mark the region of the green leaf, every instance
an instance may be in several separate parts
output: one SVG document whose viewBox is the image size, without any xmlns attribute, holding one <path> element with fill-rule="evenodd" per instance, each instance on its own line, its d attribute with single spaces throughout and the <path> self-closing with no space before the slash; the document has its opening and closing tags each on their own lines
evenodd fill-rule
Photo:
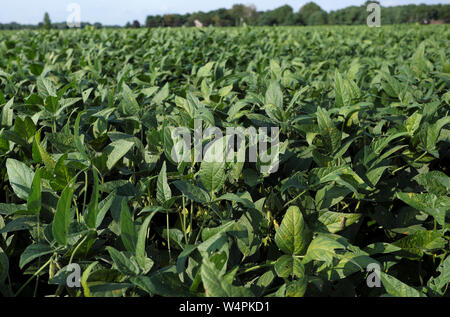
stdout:
<svg viewBox="0 0 450 317">
<path fill-rule="evenodd" d="M 271 104 L 273 105 L 280 110 L 283 109 L 283 95 L 282 91 L 278 82 L 274 81 L 272 81 L 269 86 L 266 92 L 265 96 L 265 100 L 266 104 Z"/>
<path fill-rule="evenodd" d="M 254 296 L 250 290 L 244 287 L 240 286 L 234 286 L 228 279 L 224 278 L 213 262 L 205 258 L 202 263 L 201 270 L 201 276 L 206 295 L 208 297 L 249 297 Z"/>
<path fill-rule="evenodd" d="M 222 188 L 224 184 L 226 179 L 225 168 L 225 162 L 202 162 L 199 175 L 203 185 L 210 193 L 214 193 Z"/>
<path fill-rule="evenodd" d="M 56 163 L 43 147 L 41 146 L 40 141 L 40 132 L 38 131 L 35 135 L 35 137 L 33 141 L 32 152 L 33 159 L 37 162 L 43 162 L 48 170 L 52 172 L 55 169 Z"/>
<path fill-rule="evenodd" d="M 135 226 L 134 226 L 132 218 L 126 199 L 124 198 L 122 201 L 122 207 L 120 221 L 121 232 L 120 235 L 123 243 L 126 249 L 130 252 L 136 253 L 137 238 L 137 234 Z"/>
<path fill-rule="evenodd" d="M 21 255 L 19 263 L 20 270 L 21 269 L 26 265 L 35 259 L 41 256 L 55 252 L 54 251 L 48 244 L 43 244 L 37 243 L 39 244 L 32 244 L 27 247 Z"/>
<path fill-rule="evenodd" d="M 170 272 L 162 272 L 158 271 L 150 276 L 139 276 L 131 278 L 131 282 L 141 288 L 145 291 L 152 295 L 156 295 L 168 297 L 192 297 L 193 295 L 189 290 L 186 284 L 181 282 L 177 274 Z"/>
<path fill-rule="evenodd" d="M 144 221 L 139 230 L 136 246 L 136 257 L 138 262 L 141 267 L 141 268 L 145 267 L 146 254 L 145 246 L 147 234 L 147 230 L 153 217 L 157 214 L 157 212 L 153 212 L 153 213 L 146 217 Z"/>
<path fill-rule="evenodd" d="M 423 186 L 430 193 L 437 195 L 446 195 L 450 190 L 450 179 L 447 175 L 440 171 L 431 171 L 425 174 L 420 174 L 415 177 L 417 183 Z"/>
<path fill-rule="evenodd" d="M 317 107 L 317 119 L 320 132 L 323 139 L 324 144 L 324 148 L 332 151 L 329 152 L 336 152 L 340 148 L 342 135 L 339 129 L 338 130 L 329 116 L 328 112 L 320 107 Z"/>
<path fill-rule="evenodd" d="M 282 255 L 277 261 L 274 266 L 276 272 L 279 277 L 283 278 L 287 278 L 290 276 L 299 278 L 303 278 L 305 275 L 305 269 L 300 259 L 297 257 L 289 255 Z"/>
<path fill-rule="evenodd" d="M 169 85 L 167 82 L 158 92 L 153 98 L 153 102 L 158 105 L 162 104 L 162 103 L 169 95 Z"/>
<path fill-rule="evenodd" d="M 86 111 L 81 111 L 78 115 L 75 122 L 74 129 L 74 140 L 73 138 L 76 147 L 78 151 L 85 160 L 89 159 L 88 158 L 81 138 L 79 134 L 80 123 L 81 117 L 85 112 Z"/>
<path fill-rule="evenodd" d="M 397 197 L 407 204 L 416 209 L 434 217 L 439 224 L 443 226 L 445 225 L 445 221 L 446 211 L 450 209 L 450 199 L 446 196 L 441 196 L 439 197 L 433 194 L 427 193 L 423 194 L 411 193 L 403 193 L 397 192 L 396 195 Z"/>
<path fill-rule="evenodd" d="M 97 220 L 99 209 L 98 205 L 99 197 L 99 187 L 98 174 L 95 168 L 93 170 L 93 185 L 90 203 L 89 203 L 87 211 L 86 221 L 86 225 L 90 228 L 92 229 L 96 228 Z"/>
<path fill-rule="evenodd" d="M 34 226 L 36 222 L 36 216 L 28 216 L 24 217 L 21 217 L 14 219 L 6 224 L 7 225 L 0 230 L 0 234 L 24 230 L 28 230 L 32 229 L 32 226 Z"/>
<path fill-rule="evenodd" d="M 362 214 L 350 213 L 342 213 L 336 212 L 326 211 L 319 216 L 318 221 L 325 226 L 330 233 L 335 233 L 342 230 L 351 225 L 357 222 L 362 216 Z"/>
<path fill-rule="evenodd" d="M 167 176 L 166 171 L 166 162 L 164 162 L 160 172 L 158 176 L 157 183 L 157 198 L 160 203 L 163 204 L 169 200 L 171 199 L 172 195 L 171 190 L 168 184 Z"/>
<path fill-rule="evenodd" d="M 49 79 L 41 77 L 38 77 L 37 82 L 36 81 L 37 85 L 38 93 L 43 96 L 45 97 L 50 96 L 57 97 L 56 90 L 56 89 L 54 86 L 54 85 Z"/>
<path fill-rule="evenodd" d="M 136 263 L 131 260 L 128 254 L 126 254 L 117 250 L 112 247 L 109 246 L 105 248 L 108 252 L 114 263 L 117 267 L 120 272 L 126 275 L 131 276 L 135 276 L 139 274 L 139 269 Z"/>
<path fill-rule="evenodd" d="M 438 272 L 440 272 L 440 276 L 430 278 L 430 279 L 427 284 L 427 285 L 431 290 L 440 295 L 444 295 L 442 290 L 446 285 L 450 283 L 450 256 L 446 256 L 448 257 L 441 263 L 437 269 Z"/>
<path fill-rule="evenodd" d="M 96 261 L 92 263 L 83 271 L 81 278 L 81 285 L 83 289 L 83 293 L 85 297 L 91 297 L 91 292 L 88 283 L 88 279 L 91 274 L 91 273 L 94 268 L 98 263 L 98 261 Z"/>
<path fill-rule="evenodd" d="M 347 247 L 340 241 L 341 237 L 340 236 L 328 234 L 319 234 L 311 243 L 308 248 L 305 256 L 303 260 L 304 264 L 308 263 L 314 260 L 318 261 L 322 261 L 329 265 L 332 263 L 333 258 L 336 254 L 335 249 L 344 249 Z"/>
<path fill-rule="evenodd" d="M 424 297 L 426 296 L 422 293 L 393 277 L 383 272 L 380 272 L 380 277 L 384 287 L 387 293 L 393 296 L 398 297 Z"/>
<path fill-rule="evenodd" d="M 136 100 L 134 95 L 130 88 L 124 83 L 123 82 L 122 89 L 122 99 L 119 108 L 123 114 L 128 115 L 136 115 L 139 113 L 140 109 L 139 105 Z"/>
<path fill-rule="evenodd" d="M 187 182 L 180 180 L 178 180 L 174 182 L 173 183 L 177 189 L 181 191 L 183 195 L 185 195 L 187 198 L 199 203 L 205 203 L 211 200 L 208 194 L 208 193 L 201 188 L 197 186 L 191 184 Z"/>
<path fill-rule="evenodd" d="M 34 176 L 34 172 L 25 164 L 21 162 L 14 159 L 8 158 L 6 161 L 6 165 L 9 181 L 14 192 L 18 197 L 22 199 L 27 200 L 30 192 Z"/>
<path fill-rule="evenodd" d="M 64 189 L 58 201 L 52 225 L 52 232 L 55 239 L 60 245 L 66 245 L 68 236 L 69 226 L 73 218 L 73 214 L 71 211 L 71 204 L 74 191 L 74 185 L 72 180 Z"/>
<path fill-rule="evenodd" d="M 305 251 L 309 244 L 311 240 L 311 233 L 307 227 L 306 223 L 304 221 L 303 216 L 300 210 L 297 206 L 290 206 L 286 212 L 280 226 L 276 232 L 275 241 L 277 245 L 284 253 L 292 255 L 297 255 L 301 254 Z"/>
<path fill-rule="evenodd" d="M 29 196 L 27 200 L 27 206 L 28 212 L 35 213 L 39 213 L 41 209 L 42 202 L 41 181 L 41 169 L 38 169 L 35 174 L 32 182 L 30 195 Z"/>
<path fill-rule="evenodd" d="M 8 276 L 9 270 L 9 260 L 7 256 L 4 251 L 0 248 L 0 286 L 5 281 Z"/>
<path fill-rule="evenodd" d="M 134 142 L 132 142 L 128 140 L 123 139 L 119 139 L 119 140 L 113 142 L 106 147 L 104 151 L 107 155 L 107 160 L 106 165 L 109 170 L 111 170 L 119 160 L 123 158 L 131 149 L 134 145 Z"/>
<path fill-rule="evenodd" d="M 303 297 L 306 291 L 307 287 L 307 279 L 305 278 L 301 278 L 303 279 L 300 279 L 288 282 L 286 286 L 285 296 L 288 297 Z"/>
<path fill-rule="evenodd" d="M 232 91 L 233 87 L 233 85 L 229 85 L 229 86 L 224 87 L 219 90 L 219 94 L 221 97 L 225 97 Z"/>
<path fill-rule="evenodd" d="M 12 107 L 12 106 L 14 102 L 14 98 L 12 98 L 2 107 L 2 111 L 1 124 L 4 126 L 9 127 L 13 125 L 14 113 Z"/>
<path fill-rule="evenodd" d="M 207 77 L 211 76 L 212 72 L 211 72 L 213 65 L 214 67 L 214 62 L 210 62 L 200 68 L 199 69 L 197 73 L 197 76 L 200 77 Z"/>
<path fill-rule="evenodd" d="M 438 250 L 439 249 L 444 248 L 446 244 L 446 240 L 443 238 L 441 233 L 436 231 L 418 231 L 414 233 L 396 241 L 391 244 L 396 246 L 408 252 L 414 257 L 422 257 L 424 251 Z"/>
</svg>

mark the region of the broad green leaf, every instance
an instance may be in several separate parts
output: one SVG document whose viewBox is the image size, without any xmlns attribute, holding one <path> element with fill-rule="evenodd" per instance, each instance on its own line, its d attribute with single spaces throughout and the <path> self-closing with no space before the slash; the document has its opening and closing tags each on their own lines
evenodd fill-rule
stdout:
<svg viewBox="0 0 450 317">
<path fill-rule="evenodd" d="M 197 186 L 191 184 L 187 182 L 180 180 L 178 180 L 174 182 L 173 183 L 177 189 L 181 191 L 183 195 L 185 195 L 187 198 L 199 203 L 205 203 L 211 200 L 208 194 L 208 193 L 201 188 Z"/>
<path fill-rule="evenodd" d="M 119 108 L 120 108 L 122 113 L 126 115 L 136 115 L 139 113 L 140 109 L 139 105 L 136 100 L 134 95 L 130 88 L 124 83 L 123 82 L 122 89 L 122 99 Z"/>
<path fill-rule="evenodd" d="M 128 254 L 126 254 L 117 250 L 112 247 L 109 246 L 105 248 L 108 252 L 114 263 L 117 267 L 119 271 L 126 275 L 131 276 L 135 276 L 139 274 L 139 269 L 136 263 L 131 260 Z"/>
<path fill-rule="evenodd" d="M 136 248 L 138 236 L 132 218 L 126 199 L 124 198 L 122 201 L 122 206 L 120 220 L 120 225 L 121 231 L 120 235 L 123 243 L 126 249 L 134 254 L 136 252 Z"/>
<path fill-rule="evenodd" d="M 415 177 L 415 179 L 420 185 L 424 186 L 426 190 L 430 193 L 437 195 L 445 195 L 449 193 L 450 189 L 450 179 L 447 175 L 440 171 L 431 171 L 425 174 L 420 174 Z"/>
<path fill-rule="evenodd" d="M 51 172 L 53 172 L 56 166 L 56 163 L 44 148 L 41 146 L 40 141 L 40 132 L 38 131 L 35 135 L 35 137 L 33 141 L 33 146 L 32 151 L 33 159 L 37 162 L 43 162 L 48 170 Z"/>
<path fill-rule="evenodd" d="M 157 105 L 162 104 L 162 103 L 165 99 L 169 97 L 169 85 L 167 82 L 158 92 L 153 98 L 153 102 L 157 104 Z"/>
<path fill-rule="evenodd" d="M 40 76 L 39 78 L 38 76 L 37 83 L 36 81 L 38 93 L 42 96 L 46 97 L 51 96 L 55 97 L 57 96 L 56 91 L 56 89 L 52 81 L 47 78 L 44 78 Z"/>
<path fill-rule="evenodd" d="M 141 267 L 145 266 L 146 255 L 145 244 L 146 246 L 147 231 L 150 224 L 150 222 L 156 213 L 157 212 L 153 212 L 153 213 L 146 217 L 143 223 L 140 227 L 138 234 L 138 236 L 136 246 L 136 257 L 138 262 Z"/>
<path fill-rule="evenodd" d="M 4 283 L 4 282 L 7 278 L 9 273 L 9 260 L 7 256 L 4 251 L 0 248 L 0 285 Z"/>
<path fill-rule="evenodd" d="M 224 184 L 226 179 L 225 168 L 225 162 L 208 162 L 202 161 L 200 171 L 199 173 L 200 179 L 203 185 L 210 193 L 214 193 L 222 188 Z"/>
<path fill-rule="evenodd" d="M 34 226 L 36 222 L 36 216 L 24 216 L 26 217 L 21 217 L 14 219 L 6 224 L 6 226 L 1 229 L 0 230 L 0 234 L 24 230 L 28 230 L 32 229 L 32 226 Z M 23 209 L 26 209 L 26 205 L 25 208 Z"/>
<path fill-rule="evenodd" d="M 437 271 L 441 273 L 436 277 L 434 277 L 430 278 L 427 284 L 428 287 L 437 294 L 442 295 L 443 295 L 443 288 L 450 283 L 450 256 L 446 256 L 448 257 L 441 263 L 437 269 Z"/>
<path fill-rule="evenodd" d="M 319 129 L 322 137 L 323 137 L 322 141 L 324 142 L 324 147 L 332 152 L 336 151 L 340 148 L 342 135 L 339 129 L 337 129 L 326 110 L 318 107 L 316 112 Z"/>
<path fill-rule="evenodd" d="M 39 243 L 37 244 L 32 244 L 27 247 L 21 255 L 20 259 L 19 266 L 21 269 L 26 265 L 35 259 L 41 256 L 49 254 L 54 252 L 54 251 L 50 246 L 46 244 Z"/>
<path fill-rule="evenodd" d="M 345 249 L 346 247 L 342 242 L 338 241 L 340 238 L 339 236 L 328 234 L 319 234 L 311 243 L 308 248 L 305 256 L 303 260 L 304 264 L 308 263 L 314 260 L 317 261 L 324 261 L 327 265 L 331 264 L 333 259 L 336 255 L 336 249 Z"/>
<path fill-rule="evenodd" d="M 86 111 L 81 111 L 77 116 L 74 127 L 74 138 L 73 140 L 78 151 L 81 155 L 83 159 L 88 159 L 82 140 L 79 134 L 80 124 L 81 117 L 85 112 Z"/>
<path fill-rule="evenodd" d="M 362 214 L 350 213 L 342 213 L 336 212 L 326 211 L 319 216 L 318 221 L 325 226 L 327 230 L 331 233 L 335 233 L 342 230 L 351 225 L 357 222 L 362 216 Z"/>
<path fill-rule="evenodd" d="M 253 296 L 252 292 L 248 289 L 244 287 L 240 286 L 234 286 L 228 279 L 224 278 L 220 271 L 216 268 L 215 264 L 207 259 L 204 259 L 202 263 L 201 270 L 201 276 L 206 296 L 209 297 L 249 297 Z"/>
<path fill-rule="evenodd" d="M 274 81 L 272 81 L 269 86 L 266 92 L 265 96 L 265 100 L 266 104 L 271 104 L 278 108 L 279 110 L 283 109 L 283 94 L 280 86 L 278 82 Z"/>
<path fill-rule="evenodd" d="M 392 243 L 392 245 L 396 246 L 418 257 L 422 257 L 424 251 L 438 250 L 445 247 L 446 242 L 441 233 L 436 231 L 418 231 L 413 234 L 407 236 Z"/>
<path fill-rule="evenodd" d="M 287 283 L 286 287 L 285 296 L 288 297 L 303 297 L 306 291 L 307 287 L 307 280 L 306 278 L 302 278 L 300 279 L 291 281 Z"/>
<path fill-rule="evenodd" d="M 93 229 L 96 228 L 98 214 L 99 212 L 98 200 L 99 202 L 99 187 L 98 174 L 95 168 L 92 170 L 93 174 L 93 185 L 90 203 L 89 203 L 87 211 L 86 220 L 86 224 L 89 228 Z"/>
<path fill-rule="evenodd" d="M 441 196 L 439 197 L 433 194 L 427 193 L 423 194 L 413 193 L 403 193 L 397 192 L 396 196 L 404 202 L 412 207 L 429 215 L 435 218 L 438 223 L 445 226 L 445 221 L 446 211 L 450 209 L 450 198 L 446 196 Z"/>
<path fill-rule="evenodd" d="M 311 240 L 311 233 L 307 227 L 302 214 L 300 210 L 297 206 L 290 206 L 286 212 L 280 226 L 276 232 L 275 241 L 277 245 L 284 253 L 292 255 L 298 255 L 304 253 L 309 244 Z"/>
<path fill-rule="evenodd" d="M 219 90 L 219 94 L 221 97 L 225 97 L 232 91 L 233 87 L 233 85 L 229 85 L 229 86 L 224 87 Z"/>
<path fill-rule="evenodd" d="M 211 76 L 212 72 L 211 72 L 213 65 L 214 67 L 214 62 L 210 62 L 200 68 L 199 69 L 197 73 L 197 76 L 200 77 L 207 77 Z"/>
<path fill-rule="evenodd" d="M 107 160 L 106 165 L 109 170 L 110 170 L 115 166 L 117 162 L 125 156 L 131 149 L 134 145 L 134 142 L 132 142 L 128 140 L 122 139 L 118 139 L 120 140 L 115 141 L 108 145 L 104 151 L 107 155 Z"/>
<path fill-rule="evenodd" d="M 88 279 L 91 274 L 91 273 L 94 268 L 98 263 L 98 261 L 96 261 L 92 263 L 83 271 L 80 281 L 81 279 L 81 285 L 83 289 L 84 298 L 85 297 L 91 297 L 91 292 L 88 283 Z"/>
<path fill-rule="evenodd" d="M 132 283 L 136 285 L 148 293 L 152 295 L 157 295 L 167 297 L 193 297 L 194 295 L 189 290 L 186 284 L 181 282 L 176 273 L 170 272 L 159 272 L 159 271 L 149 276 L 137 276 L 130 279 Z"/>
<path fill-rule="evenodd" d="M 31 191 L 29 196 L 27 200 L 27 206 L 28 212 L 35 213 L 39 213 L 41 209 L 42 203 L 41 179 L 41 171 L 39 168 L 35 173 L 32 183 L 31 187 Z"/>
<path fill-rule="evenodd" d="M 380 277 L 383 285 L 385 289 L 388 294 L 397 297 L 425 297 L 424 294 L 402 282 L 394 277 L 383 272 L 380 272 Z"/>
<path fill-rule="evenodd" d="M 160 203 L 163 204 L 169 200 L 171 199 L 172 195 L 171 190 L 168 183 L 166 171 L 166 162 L 164 162 L 160 172 L 158 176 L 157 183 L 157 198 Z"/>
<path fill-rule="evenodd" d="M 12 107 L 12 106 L 14 102 L 14 98 L 11 98 L 2 108 L 2 112 L 1 123 L 4 127 L 5 126 L 9 127 L 13 125 L 14 113 Z"/>
<path fill-rule="evenodd" d="M 274 266 L 276 272 L 279 277 L 283 278 L 287 278 L 290 276 L 298 278 L 303 278 L 305 274 L 305 269 L 302 263 L 300 258 L 294 256 L 288 255 L 282 255 L 277 261 Z"/>
<path fill-rule="evenodd" d="M 8 158 L 6 161 L 6 167 L 9 181 L 14 192 L 18 197 L 22 199 L 27 200 L 30 192 L 34 176 L 34 172 L 25 164 L 21 162 L 14 159 Z"/>
<path fill-rule="evenodd" d="M 58 201 L 52 225 L 52 232 L 55 239 L 60 245 L 66 245 L 68 236 L 69 226 L 73 218 L 73 214 L 71 211 L 71 207 L 72 199 L 74 191 L 74 185 L 71 181 L 65 188 L 62 193 Z"/>
</svg>

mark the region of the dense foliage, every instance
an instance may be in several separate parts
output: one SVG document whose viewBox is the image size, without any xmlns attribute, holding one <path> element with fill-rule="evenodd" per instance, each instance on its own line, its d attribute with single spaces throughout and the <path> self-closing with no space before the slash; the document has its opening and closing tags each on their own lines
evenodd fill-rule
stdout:
<svg viewBox="0 0 450 317">
<path fill-rule="evenodd" d="M 172 13 L 161 15 L 148 15 L 142 24 L 136 20 L 127 23 L 125 27 L 130 28 L 149 27 L 171 27 L 194 26 L 197 19 L 205 26 L 214 26 L 218 27 L 239 26 L 245 24 L 253 26 L 273 26 L 316 25 L 363 25 L 367 23 L 367 18 L 370 13 L 366 10 L 369 3 L 380 3 L 377 1 L 367 1 L 359 6 L 351 6 L 333 11 L 327 12 L 313 2 L 309 2 L 298 8 L 293 8 L 287 4 L 271 10 L 258 11 L 256 6 L 252 5 L 235 4 L 230 9 L 222 8 L 206 12 L 203 11 L 183 14 Z M 387 7 L 381 6 L 381 24 L 386 25 L 394 24 L 417 23 L 426 24 L 435 22 L 444 23 L 450 23 L 450 4 L 444 4 L 428 5 L 424 4 L 416 5 L 391 6 Z M 0 25 L 0 29 L 16 30 L 21 29 L 49 28 L 49 20 L 44 16 L 44 21 L 36 25 L 23 25 L 13 22 Z M 66 22 L 52 23 L 51 28 L 60 29 L 68 29 Z M 97 22 L 93 24 L 96 28 L 109 27 Z M 82 29 L 90 23 L 81 23 Z M 112 26 L 117 28 L 121 26 Z"/>
<path fill-rule="evenodd" d="M 276 25 L 355 25 L 366 24 L 368 14 L 367 9 L 367 3 L 375 3 L 378 1 L 366 1 L 366 3 L 359 6 L 351 6 L 337 10 L 328 13 L 319 6 L 313 2 L 307 3 L 300 8 L 293 8 L 288 5 L 281 6 L 272 10 L 262 11 L 258 11 L 256 6 L 235 5 L 230 9 L 223 8 L 207 12 L 198 12 L 185 14 L 148 15 L 145 25 L 148 27 L 187 26 L 193 26 L 195 20 L 201 21 L 204 25 L 223 26 L 238 26 L 242 24 L 265 26 Z M 423 23 L 429 23 L 433 20 L 441 20 L 445 22 L 450 22 L 450 5 L 446 4 L 428 5 L 423 4 L 419 5 L 414 5 L 392 6 L 387 7 L 381 6 L 381 16 L 382 24 Z"/>
<path fill-rule="evenodd" d="M 447 296 L 450 279 L 449 228 L 450 93 L 449 26 L 438 26 L 269 28 L 121 30 L 28 31 L 0 33 L 0 292 L 5 296 L 383 296 Z M 276 173 L 260 173 L 260 163 L 206 162 L 177 164 L 171 157 L 173 127 L 186 127 L 193 131 L 195 119 L 201 119 L 205 127 L 280 127 L 280 163 Z M 67 287 L 74 263 L 81 267 L 81 288 Z M 381 272 L 368 272 L 366 268 L 380 266 Z"/>
</svg>

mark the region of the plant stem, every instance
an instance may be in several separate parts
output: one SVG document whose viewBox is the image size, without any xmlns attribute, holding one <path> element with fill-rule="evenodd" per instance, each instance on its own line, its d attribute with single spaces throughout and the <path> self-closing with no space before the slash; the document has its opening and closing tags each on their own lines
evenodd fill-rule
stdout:
<svg viewBox="0 0 450 317">
<path fill-rule="evenodd" d="M 274 261 L 269 263 L 258 265 L 247 269 L 237 274 L 239 275 L 247 273 L 263 268 L 273 266 L 276 261 Z"/>
<path fill-rule="evenodd" d="M 170 261 L 172 260 L 171 253 L 170 241 L 169 228 L 169 215 L 170 214 L 166 213 L 166 217 L 167 231 L 167 237 L 168 249 Z"/>
<path fill-rule="evenodd" d="M 293 199 L 285 204 L 283 207 L 284 208 L 286 207 L 293 202 L 302 196 L 307 190 L 304 190 L 303 192 L 298 195 Z"/>
<path fill-rule="evenodd" d="M 182 208 L 183 216 L 183 231 L 186 245 L 188 243 L 186 231 L 186 212 L 187 210 L 185 206 L 185 198 L 183 194 L 182 200 L 183 210 Z"/>
<path fill-rule="evenodd" d="M 78 249 L 84 242 L 87 239 L 88 235 L 86 235 L 82 240 L 75 248 L 71 255 L 69 262 L 69 264 L 71 264 L 74 256 Z"/>
<path fill-rule="evenodd" d="M 46 267 L 50 264 L 53 258 L 53 255 L 47 262 L 26 281 L 25 284 L 23 284 L 21 288 L 16 292 L 15 297 L 17 297 L 23 290 L 33 279 L 36 276 Z"/>
</svg>

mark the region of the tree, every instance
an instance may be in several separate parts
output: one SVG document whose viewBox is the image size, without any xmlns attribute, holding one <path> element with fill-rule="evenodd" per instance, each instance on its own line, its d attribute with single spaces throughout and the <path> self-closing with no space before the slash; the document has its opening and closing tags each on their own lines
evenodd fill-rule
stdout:
<svg viewBox="0 0 450 317">
<path fill-rule="evenodd" d="M 308 21 L 308 25 L 323 25 L 327 24 L 328 20 L 328 16 L 326 12 L 324 11 L 316 11 L 309 17 Z"/>
<path fill-rule="evenodd" d="M 150 28 L 155 27 L 159 27 L 163 26 L 163 20 L 162 16 L 158 15 L 156 16 L 147 16 L 146 21 L 146 27 Z"/>
<path fill-rule="evenodd" d="M 135 28 L 140 28 L 140 24 L 139 21 L 135 20 L 134 20 L 132 24 L 132 27 Z"/>
<path fill-rule="evenodd" d="M 301 19 L 307 24 L 310 25 L 309 21 L 311 17 L 314 13 L 323 11 L 326 15 L 326 12 L 322 10 L 322 8 L 318 5 L 313 2 L 308 2 L 300 8 L 299 14 Z M 314 22 L 316 19 L 318 18 L 314 18 Z"/>
<path fill-rule="evenodd" d="M 297 24 L 299 17 L 295 15 L 292 8 L 288 5 L 284 5 L 273 10 L 269 10 L 261 14 L 258 19 L 258 25 L 292 25 Z"/>
<path fill-rule="evenodd" d="M 256 8 L 253 4 L 248 6 L 241 4 L 235 4 L 230 11 L 230 15 L 234 18 L 235 22 L 235 25 L 238 26 L 245 22 L 246 23 L 250 23 L 250 24 L 256 19 L 257 13 Z"/>
<path fill-rule="evenodd" d="M 52 24 L 48 13 L 46 12 L 45 11 L 43 23 L 43 27 L 46 29 L 50 29 L 52 28 Z"/>
</svg>

